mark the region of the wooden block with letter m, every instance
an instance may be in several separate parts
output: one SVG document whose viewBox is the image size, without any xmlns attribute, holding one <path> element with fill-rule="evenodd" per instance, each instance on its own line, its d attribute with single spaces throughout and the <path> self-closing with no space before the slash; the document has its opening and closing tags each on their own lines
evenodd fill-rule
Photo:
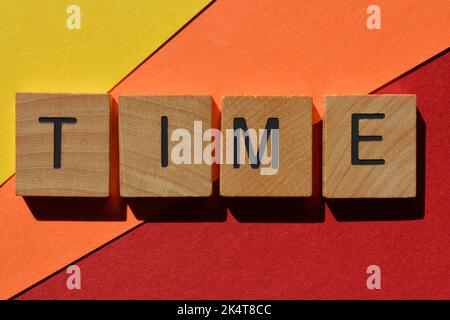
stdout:
<svg viewBox="0 0 450 320">
<path fill-rule="evenodd" d="M 110 102 L 108 94 L 69 94 L 37 93 L 17 93 L 16 98 L 16 194 L 23 196 L 62 196 L 105 197 L 109 196 L 110 140 Z"/>
<path fill-rule="evenodd" d="M 221 196 L 238 197 L 307 197 L 312 195 L 312 98 L 305 96 L 228 96 L 223 98 L 221 123 L 222 132 L 225 136 L 224 143 L 225 156 L 220 169 L 220 192 Z"/>
</svg>

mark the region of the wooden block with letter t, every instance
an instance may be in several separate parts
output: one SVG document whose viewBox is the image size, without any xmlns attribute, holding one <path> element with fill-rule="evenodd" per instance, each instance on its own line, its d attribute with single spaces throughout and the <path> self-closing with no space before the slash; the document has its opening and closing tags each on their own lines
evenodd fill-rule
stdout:
<svg viewBox="0 0 450 320">
<path fill-rule="evenodd" d="M 356 95 L 354 96 L 326 96 L 325 101 L 325 109 L 323 139 L 323 195 L 328 198 L 407 198 L 416 196 L 416 95 Z"/>
<path fill-rule="evenodd" d="M 212 195 L 212 170 L 211 163 L 203 162 L 203 148 L 210 143 L 203 141 L 203 131 L 211 128 L 212 122 L 212 101 L 210 96 L 119 96 L 119 138 L 120 160 L 120 193 L 122 197 L 204 197 Z"/>
<path fill-rule="evenodd" d="M 223 98 L 221 123 L 222 131 L 225 136 L 224 143 L 224 148 L 226 156 L 220 168 L 220 192 L 221 196 L 238 197 L 307 197 L 312 195 L 312 98 L 305 96 L 228 96 Z"/>
<path fill-rule="evenodd" d="M 16 98 L 16 194 L 23 196 L 62 196 L 105 197 L 109 196 L 110 138 L 110 102 L 108 94 L 64 94 L 42 93 L 17 93 Z"/>
</svg>

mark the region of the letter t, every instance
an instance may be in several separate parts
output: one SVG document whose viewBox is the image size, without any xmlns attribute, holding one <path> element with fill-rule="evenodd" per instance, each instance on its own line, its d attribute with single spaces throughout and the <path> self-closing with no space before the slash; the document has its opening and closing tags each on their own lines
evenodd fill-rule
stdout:
<svg viewBox="0 0 450 320">
<path fill-rule="evenodd" d="M 61 155 L 62 135 L 62 123 L 68 123 L 72 124 L 77 122 L 77 118 L 57 117 L 40 117 L 39 120 L 40 123 L 54 123 L 54 168 L 57 169 L 61 168 Z"/>
</svg>

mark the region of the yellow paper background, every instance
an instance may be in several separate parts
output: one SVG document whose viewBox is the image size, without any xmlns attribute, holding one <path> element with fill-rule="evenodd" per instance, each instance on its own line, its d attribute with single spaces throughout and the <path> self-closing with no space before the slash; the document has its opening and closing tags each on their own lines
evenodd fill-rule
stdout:
<svg viewBox="0 0 450 320">
<path fill-rule="evenodd" d="M 135 68 L 208 4 L 212 0 L 119 0 L 115 1 L 101 0 L 92 1 L 86 0 L 69 1 L 53 0 L 40 1 L 30 0 L 1 0 L 0 5 L 0 162 L 0 184 L 12 175 L 15 169 L 15 107 L 15 92 L 22 91 L 61 92 L 106 92 Z M 81 8 L 81 28 L 77 30 L 68 30 L 66 23 L 68 16 L 67 7 L 73 3 Z"/>
</svg>

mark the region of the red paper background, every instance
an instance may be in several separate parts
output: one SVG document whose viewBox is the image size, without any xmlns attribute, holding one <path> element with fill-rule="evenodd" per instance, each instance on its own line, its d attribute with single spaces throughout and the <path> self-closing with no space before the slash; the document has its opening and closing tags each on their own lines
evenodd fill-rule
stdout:
<svg viewBox="0 0 450 320">
<path fill-rule="evenodd" d="M 450 127 L 450 52 L 447 52 L 380 89 L 376 93 L 417 93 L 419 116 L 419 148 L 419 164 L 425 161 L 423 169 L 419 167 L 419 191 L 424 194 L 424 199 L 361 202 L 349 201 L 326 203 L 322 213 L 323 202 L 318 198 L 298 204 L 284 199 L 253 202 L 246 200 L 224 202 L 216 199 L 186 201 L 152 218 L 145 212 L 153 203 L 146 201 L 129 204 L 137 216 L 150 218 L 148 222 L 78 262 L 82 272 L 82 290 L 68 290 L 65 283 L 67 276 L 64 270 L 21 295 L 19 299 L 89 299 L 93 298 L 120 299 L 336 299 L 346 298 L 377 299 L 450 299 L 450 213 L 447 197 L 450 191 L 450 179 L 448 161 L 450 154 L 448 131 Z M 380 265 L 382 274 L 382 290 L 368 290 L 366 286 L 366 267 L 372 264 Z M 317 166 L 320 148 L 316 148 L 316 177 L 320 178 Z M 319 124 L 315 129 L 317 139 L 321 129 Z"/>
</svg>

